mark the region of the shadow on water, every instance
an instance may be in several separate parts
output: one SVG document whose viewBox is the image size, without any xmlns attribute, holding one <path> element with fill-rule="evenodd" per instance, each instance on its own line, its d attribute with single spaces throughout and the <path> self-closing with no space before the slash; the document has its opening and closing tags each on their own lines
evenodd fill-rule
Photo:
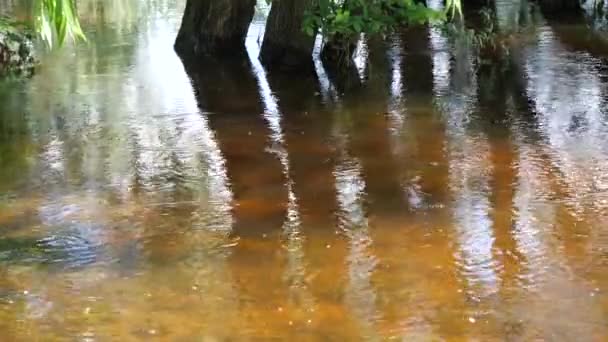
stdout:
<svg viewBox="0 0 608 342">
<path fill-rule="evenodd" d="M 263 106 L 251 63 L 246 56 L 229 61 L 200 61 L 194 66 L 186 64 L 186 70 L 192 82 L 200 109 L 204 113 L 208 113 L 209 126 L 215 134 L 219 147 L 224 158 L 234 200 L 233 214 L 235 218 L 233 233 L 238 236 L 259 236 L 276 231 L 281 225 L 285 212 L 287 197 L 284 187 L 284 178 L 279 161 L 269 152 L 269 131 L 263 116 Z"/>
<path fill-rule="evenodd" d="M 282 314 L 276 309 L 285 304 L 286 296 L 281 270 L 284 262 L 281 250 L 283 227 L 287 216 L 289 196 L 285 183 L 287 175 L 276 150 L 283 148 L 272 139 L 273 130 L 265 116 L 265 104 L 259 90 L 259 74 L 255 74 L 252 62 L 245 56 L 226 61 L 200 61 L 194 66 L 185 63 L 186 70 L 192 82 L 200 110 L 205 115 L 214 134 L 225 163 L 226 172 L 233 197 L 232 212 L 233 222 L 231 234 L 238 241 L 227 262 L 232 272 L 234 284 L 240 296 L 245 299 L 239 303 L 239 315 L 243 332 L 250 331 L 258 336 L 276 337 L 272 332 L 265 332 L 256 322 L 262 319 L 271 324 L 287 325 L 277 317 Z M 260 303 L 265 303 L 268 309 L 260 309 Z M 253 285 L 265 283 L 264 287 Z M 259 273 L 260 268 L 267 271 Z"/>
<path fill-rule="evenodd" d="M 15 188 L 19 188 L 26 185 L 20 176 L 27 173 L 30 167 L 28 159 L 32 152 L 32 137 L 27 116 L 20 107 L 25 99 L 24 93 L 16 97 L 11 97 L 7 96 L 9 92 L 1 88 L 8 87 L 20 88 L 20 84 L 4 84 L 0 86 L 0 101 L 5 112 L 0 117 L 0 178 L 4 180 L 0 186 L 0 194 L 7 194 Z"/>
</svg>

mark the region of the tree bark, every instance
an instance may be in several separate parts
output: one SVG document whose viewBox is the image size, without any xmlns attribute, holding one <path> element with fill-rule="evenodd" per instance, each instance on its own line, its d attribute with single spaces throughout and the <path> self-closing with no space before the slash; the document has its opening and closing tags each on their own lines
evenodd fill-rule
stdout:
<svg viewBox="0 0 608 342">
<path fill-rule="evenodd" d="M 315 4 L 316 0 L 275 0 L 272 5 L 270 13 L 267 21 L 265 34 L 260 55 L 260 59 L 267 68 L 285 68 L 289 69 L 306 67 L 312 70 L 313 66 L 312 59 L 312 53 L 314 46 L 315 37 L 307 35 L 302 29 L 302 25 L 305 11 L 311 8 Z"/>
<path fill-rule="evenodd" d="M 326 42 L 321 52 L 321 60 L 326 71 L 327 75 L 337 89 L 341 92 L 351 89 L 357 89 L 361 84 L 357 68 L 353 59 L 357 45 L 357 41 L 353 39 L 346 39 L 336 38 Z"/>
<path fill-rule="evenodd" d="M 326 42 L 321 52 L 321 59 L 327 64 L 327 68 L 333 66 L 339 69 L 350 66 L 350 64 L 354 63 L 353 58 L 357 45 L 357 39 L 347 39 L 340 36 L 336 36 Z"/>
<path fill-rule="evenodd" d="M 256 0 L 188 0 L 185 9 L 181 26 L 175 44 L 175 50 L 181 56 L 196 56 L 229 55 L 244 52 L 244 41 L 255 10 Z"/>
</svg>

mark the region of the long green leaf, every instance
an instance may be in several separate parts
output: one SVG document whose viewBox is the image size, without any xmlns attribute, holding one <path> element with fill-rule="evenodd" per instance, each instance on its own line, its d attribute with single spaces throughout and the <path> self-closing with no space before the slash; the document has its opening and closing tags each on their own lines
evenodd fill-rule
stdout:
<svg viewBox="0 0 608 342">
<path fill-rule="evenodd" d="M 74 0 L 35 0 L 34 7 L 34 26 L 36 31 L 49 48 L 52 48 L 56 42 L 59 46 L 63 45 L 66 39 L 86 41 L 86 37 L 80 26 Z"/>
</svg>

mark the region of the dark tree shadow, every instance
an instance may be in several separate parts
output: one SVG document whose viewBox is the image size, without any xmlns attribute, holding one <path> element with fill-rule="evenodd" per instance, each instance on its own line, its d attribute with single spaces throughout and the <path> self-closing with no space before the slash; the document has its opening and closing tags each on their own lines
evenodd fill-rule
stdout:
<svg viewBox="0 0 608 342">
<path fill-rule="evenodd" d="M 190 77 L 201 113 L 206 117 L 209 126 L 220 149 L 233 198 L 232 209 L 233 222 L 231 234 L 236 244 L 231 248 L 228 263 L 239 301 L 239 312 L 242 331 L 247 331 L 247 336 L 263 337 L 266 332 L 260 330 L 262 319 L 270 325 L 288 323 L 278 320 L 279 312 L 275 309 L 285 303 L 286 289 L 282 276 L 284 271 L 281 242 L 282 228 L 287 216 L 288 194 L 281 161 L 274 152 L 273 132 L 266 117 L 259 85 L 250 60 L 245 56 L 223 60 L 198 60 L 195 65 L 184 63 L 186 71 Z"/>
<path fill-rule="evenodd" d="M 214 134 L 222 154 L 234 199 L 233 208 L 234 223 L 233 232 L 234 236 L 261 236 L 279 229 L 284 218 L 287 197 L 280 162 L 268 151 L 270 132 L 263 116 L 263 108 L 257 83 L 249 59 L 243 57 L 219 61 L 211 59 L 200 61 L 195 66 L 185 63 L 187 72 L 192 82 L 200 110 L 207 118 L 210 127 Z"/>
</svg>

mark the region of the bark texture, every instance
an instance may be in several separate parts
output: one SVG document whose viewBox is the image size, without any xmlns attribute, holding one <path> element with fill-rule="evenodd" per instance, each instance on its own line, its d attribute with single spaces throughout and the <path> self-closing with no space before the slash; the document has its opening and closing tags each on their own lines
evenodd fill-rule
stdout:
<svg viewBox="0 0 608 342">
<path fill-rule="evenodd" d="M 181 56 L 197 56 L 227 55 L 244 52 L 244 43 L 255 9 L 256 0 L 188 0 L 185 9 L 181 26 L 175 44 L 175 49 Z"/>
<path fill-rule="evenodd" d="M 317 0 L 275 0 L 272 5 L 270 13 L 267 21 L 265 34 L 260 55 L 260 58 L 264 65 L 270 68 L 288 68 L 305 67 L 312 68 L 312 53 L 314 45 L 314 37 L 307 35 L 302 29 L 303 18 L 306 10 L 312 8 Z"/>
<path fill-rule="evenodd" d="M 357 47 L 357 41 L 353 40 L 348 40 L 340 38 L 336 38 L 325 43 L 320 56 L 327 75 L 337 89 L 342 92 L 351 89 L 356 89 L 361 85 L 358 72 L 353 58 Z"/>
</svg>

